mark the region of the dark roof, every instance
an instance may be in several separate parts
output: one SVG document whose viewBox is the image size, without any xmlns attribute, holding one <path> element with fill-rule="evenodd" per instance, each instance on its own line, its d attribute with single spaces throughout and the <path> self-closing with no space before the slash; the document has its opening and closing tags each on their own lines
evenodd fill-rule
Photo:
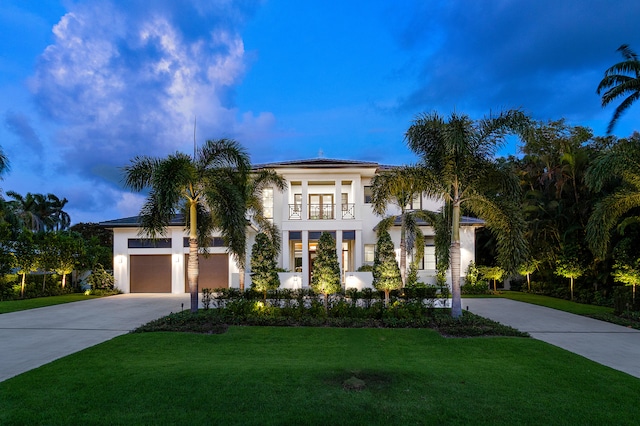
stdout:
<svg viewBox="0 0 640 426">
<path fill-rule="evenodd" d="M 358 167 L 368 167 L 377 168 L 382 167 L 379 163 L 368 161 L 344 160 L 339 159 L 318 158 L 314 159 L 308 159 L 277 162 L 260 164 L 254 165 L 254 169 L 277 168 L 335 168 Z"/>
<path fill-rule="evenodd" d="M 140 227 L 140 216 L 129 217 L 102 222 L 98 223 L 102 227 L 108 228 L 131 227 Z M 168 226 L 181 226 L 185 224 L 184 214 L 177 214 L 173 216 L 173 217 Z"/>
<path fill-rule="evenodd" d="M 461 219 L 460 224 L 464 226 L 484 226 L 485 222 L 484 220 L 472 217 L 462 216 Z M 416 219 L 416 224 L 420 226 L 430 226 L 430 223 L 419 218 Z M 401 219 L 401 215 L 395 216 L 394 226 L 401 226 L 402 221 Z"/>
</svg>

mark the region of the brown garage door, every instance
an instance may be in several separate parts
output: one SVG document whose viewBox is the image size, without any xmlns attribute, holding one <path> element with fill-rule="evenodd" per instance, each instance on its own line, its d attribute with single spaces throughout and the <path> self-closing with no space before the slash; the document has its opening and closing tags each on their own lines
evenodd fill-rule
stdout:
<svg viewBox="0 0 640 426">
<path fill-rule="evenodd" d="M 172 272 L 171 255 L 132 255 L 130 258 L 130 291 L 133 293 L 171 293 L 171 278 Z"/>
<path fill-rule="evenodd" d="M 215 288 L 228 288 L 229 286 L 228 280 L 229 274 L 229 258 L 227 254 L 209 254 L 207 258 L 203 255 L 199 255 L 199 267 L 198 290 L 200 291 L 204 288 L 214 289 Z M 189 256 L 187 253 L 185 256 L 185 292 L 189 294 L 189 286 L 187 276 L 187 268 Z"/>
</svg>

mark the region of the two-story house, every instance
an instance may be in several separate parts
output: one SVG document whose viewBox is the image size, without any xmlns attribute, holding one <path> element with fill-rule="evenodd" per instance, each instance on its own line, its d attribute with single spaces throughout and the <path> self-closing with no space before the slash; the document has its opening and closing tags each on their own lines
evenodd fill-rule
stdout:
<svg viewBox="0 0 640 426">
<path fill-rule="evenodd" d="M 266 189 L 263 193 L 264 214 L 278 226 L 282 235 L 282 247 L 278 262 L 279 266 L 288 272 L 280 273 L 281 288 L 298 288 L 309 287 L 318 240 L 322 232 L 330 232 L 335 240 L 344 286 L 362 288 L 371 285 L 372 277 L 370 272 L 356 272 L 361 266 L 373 263 L 376 240 L 376 226 L 383 217 L 374 214 L 371 207 L 370 182 L 377 172 L 389 168 L 378 163 L 320 158 L 264 164 L 254 167 L 273 169 L 287 181 L 287 188 L 282 192 L 275 189 Z M 164 292 L 179 293 L 188 292 L 186 269 L 188 254 L 188 241 L 183 218 L 177 215 L 175 219 L 168 227 L 166 238 L 153 241 L 140 237 L 137 217 L 109 221 L 100 224 L 114 231 L 114 273 L 117 287 L 124 292 Z M 239 287 L 238 270 L 232 258 L 227 254 L 221 238 L 213 234 L 208 256 L 200 257 L 199 288 Z M 426 223 L 421 227 L 425 237 L 424 259 L 420 262 L 419 278 L 423 283 L 435 283 L 436 264 L 433 228 Z M 474 259 L 475 231 L 484 222 L 471 218 L 464 218 L 461 229 L 462 271 Z M 418 196 L 409 208 L 437 211 L 441 205 L 440 201 Z M 399 223 L 390 230 L 399 257 L 400 228 Z M 250 228 L 246 259 L 250 258 L 252 245 L 257 231 Z M 390 206 L 386 215 L 398 215 L 400 211 Z M 250 269 L 245 276 L 246 287 L 250 286 Z"/>
</svg>

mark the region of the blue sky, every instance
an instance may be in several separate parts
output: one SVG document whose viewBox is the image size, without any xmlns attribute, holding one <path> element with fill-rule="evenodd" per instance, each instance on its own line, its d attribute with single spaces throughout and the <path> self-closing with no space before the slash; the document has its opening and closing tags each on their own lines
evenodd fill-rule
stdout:
<svg viewBox="0 0 640 426">
<path fill-rule="evenodd" d="M 602 109 L 595 90 L 605 69 L 622 58 L 615 50 L 625 42 L 640 53 L 640 1 L 558 0 L 515 1 L 505 0 L 300 1 L 286 0 L 119 0 L 3 0 L 0 4 L 0 144 L 12 163 L 0 186 L 5 191 L 52 193 L 69 200 L 67 207 L 73 222 L 100 221 L 138 214 L 143 196 L 122 189 L 122 168 L 136 155 L 162 156 L 175 151 L 192 152 L 194 120 L 197 116 L 197 140 L 233 137 L 246 147 L 254 163 L 319 157 L 378 161 L 387 164 L 403 164 L 417 161 L 404 145 L 404 133 L 417 115 L 435 110 L 446 116 L 454 110 L 478 119 L 492 111 L 519 107 L 539 121 L 565 118 L 570 124 L 591 127 L 596 135 L 603 135 L 615 107 Z M 624 114 L 614 132 L 623 138 L 640 127 L 640 104 Z M 503 154 L 518 154 L 516 143 L 503 149 Z"/>
</svg>

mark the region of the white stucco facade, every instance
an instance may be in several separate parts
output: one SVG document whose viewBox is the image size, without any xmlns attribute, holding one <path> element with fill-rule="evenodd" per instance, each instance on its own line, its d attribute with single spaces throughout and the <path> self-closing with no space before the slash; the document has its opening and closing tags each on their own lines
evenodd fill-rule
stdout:
<svg viewBox="0 0 640 426">
<path fill-rule="evenodd" d="M 374 214 L 368 199 L 368 188 L 372 179 L 382 166 L 376 163 L 321 159 L 266 164 L 258 167 L 273 169 L 285 179 L 287 187 L 284 191 L 270 190 L 265 197 L 265 206 L 281 233 L 282 246 L 277 265 L 287 271 L 279 274 L 282 288 L 308 288 L 318 239 L 321 232 L 328 231 L 334 236 L 344 286 L 362 288 L 371 286 L 371 273 L 357 271 L 361 266 L 372 263 L 372 250 L 376 242 L 376 225 L 384 218 Z M 139 291 L 143 288 L 132 282 L 132 275 L 137 280 L 143 280 L 145 270 L 132 270 L 132 262 L 141 265 L 157 265 L 146 260 L 158 261 L 160 266 L 140 266 L 136 268 L 159 269 L 168 271 L 157 279 L 161 281 L 169 274 L 161 290 L 176 293 L 185 293 L 185 256 L 188 252 L 184 224 L 177 220 L 167 228 L 166 240 L 160 246 L 150 247 L 139 234 L 136 217 L 101 223 L 114 231 L 114 273 L 117 287 L 124 292 Z M 461 271 L 465 271 L 468 263 L 475 259 L 475 231 L 483 222 L 468 218 L 461 228 Z M 219 266 L 226 249 L 220 244 L 215 244 L 207 250 L 216 256 L 217 267 L 209 272 L 217 275 L 230 287 L 238 287 L 238 269 L 230 256 L 225 258 L 226 268 Z M 433 245 L 434 229 L 426 225 L 421 227 L 426 239 L 425 257 L 419 275 L 420 282 L 435 283 L 435 251 Z M 414 207 L 437 212 L 441 202 L 423 197 L 414 201 Z M 390 231 L 399 260 L 400 226 L 392 226 Z M 247 268 L 256 233 L 254 227 L 249 227 L 247 250 Z M 390 207 L 385 216 L 398 215 L 400 210 Z M 245 285 L 250 286 L 250 269 L 246 272 Z"/>
</svg>

